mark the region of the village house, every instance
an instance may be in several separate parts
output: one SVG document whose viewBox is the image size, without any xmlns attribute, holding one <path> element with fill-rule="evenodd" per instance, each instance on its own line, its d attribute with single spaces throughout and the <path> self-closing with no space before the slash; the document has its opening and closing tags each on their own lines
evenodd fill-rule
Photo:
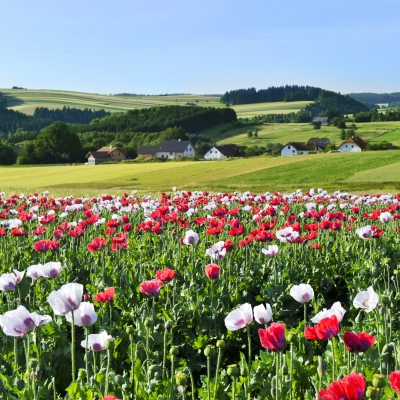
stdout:
<svg viewBox="0 0 400 400">
<path fill-rule="evenodd" d="M 109 146 L 110 147 L 105 146 L 96 151 L 92 151 L 88 152 L 86 156 L 84 157 L 88 159 L 88 165 L 97 165 L 103 163 L 107 161 L 121 161 L 126 159 L 127 157 L 126 153 L 123 149 L 115 147 Z"/>
<path fill-rule="evenodd" d="M 290 142 L 281 148 L 281 156 L 295 156 L 300 155 L 307 154 L 311 152 L 316 152 L 320 149 L 315 142 Z"/>
<path fill-rule="evenodd" d="M 219 160 L 234 157 L 244 157 L 245 153 L 243 149 L 238 146 L 234 144 L 225 144 L 227 145 L 215 146 L 213 147 L 204 155 L 204 159 L 209 160 Z"/>
<path fill-rule="evenodd" d="M 171 159 L 185 157 L 195 157 L 195 148 L 193 144 L 189 141 L 184 141 L 180 139 L 176 140 L 162 141 L 159 145 L 151 146 L 147 145 L 141 146 L 138 150 L 138 156 L 149 157 L 155 157 L 163 159 Z"/>
<path fill-rule="evenodd" d="M 360 152 L 366 149 L 367 145 L 367 142 L 366 142 L 359 137 L 355 136 L 352 136 L 344 141 L 338 148 L 338 151 L 343 152 Z"/>
<path fill-rule="evenodd" d="M 327 146 L 331 144 L 331 143 L 330 139 L 321 137 L 317 138 L 310 138 L 307 143 L 316 143 L 318 148 L 322 150 L 322 151 L 326 149 Z"/>
</svg>

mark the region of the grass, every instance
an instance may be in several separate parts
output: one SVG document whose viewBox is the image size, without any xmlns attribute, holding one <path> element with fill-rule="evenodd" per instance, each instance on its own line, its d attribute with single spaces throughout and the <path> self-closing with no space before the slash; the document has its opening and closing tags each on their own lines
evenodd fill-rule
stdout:
<svg viewBox="0 0 400 400">
<path fill-rule="evenodd" d="M 209 107 L 225 107 L 225 105 L 219 102 L 219 97 L 196 95 L 156 96 L 114 96 L 54 90 L 22 90 L 0 89 L 1 92 L 6 96 L 9 108 L 20 111 L 32 116 L 36 107 L 46 107 L 50 109 L 61 108 L 65 106 L 80 108 L 102 109 L 113 112 L 124 112 L 131 109 L 146 108 L 157 106 L 174 105 L 186 105 L 186 103 L 193 103 L 198 106 Z M 298 111 L 310 102 L 293 102 L 289 103 L 283 102 L 250 104 L 234 106 L 232 107 L 236 112 L 239 118 L 244 118 L 273 113 L 285 113 Z"/>
<path fill-rule="evenodd" d="M 399 153 L 395 151 L 365 152 L 357 154 L 320 154 L 295 157 L 262 157 L 215 162 L 193 162 L 150 164 L 117 164 L 93 166 L 79 165 L 75 166 L 21 167 L 0 167 L 0 191 L 32 193 L 36 191 L 50 190 L 54 195 L 61 196 L 69 195 L 82 196 L 98 195 L 105 192 L 119 194 L 135 189 L 142 193 L 158 193 L 162 191 L 170 191 L 173 186 L 186 190 L 241 191 L 250 190 L 260 193 L 277 190 L 284 192 L 290 192 L 299 188 L 307 190 L 311 187 L 321 187 L 327 190 L 339 189 L 350 192 L 359 192 L 396 191 L 400 190 L 400 173 Z"/>
</svg>

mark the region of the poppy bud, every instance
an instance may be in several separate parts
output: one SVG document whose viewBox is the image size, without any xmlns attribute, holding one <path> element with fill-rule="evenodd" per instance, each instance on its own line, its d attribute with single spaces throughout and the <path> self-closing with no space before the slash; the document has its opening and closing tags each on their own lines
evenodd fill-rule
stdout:
<svg viewBox="0 0 400 400">
<path fill-rule="evenodd" d="M 382 388 L 386 386 L 387 382 L 387 381 L 386 377 L 382 374 L 377 374 L 373 375 L 372 383 L 375 388 Z"/>
<path fill-rule="evenodd" d="M 322 377 L 325 372 L 326 369 L 322 361 L 322 357 L 320 355 L 318 358 L 318 363 L 317 372 L 320 377 Z"/>
<path fill-rule="evenodd" d="M 177 373 L 175 378 L 177 386 L 178 385 L 186 386 L 187 384 L 187 377 L 185 373 L 181 372 L 180 372 L 178 373 Z"/>
<path fill-rule="evenodd" d="M 156 364 L 153 365 L 152 365 L 148 368 L 148 372 L 149 376 L 151 376 L 157 372 L 161 369 L 161 366 Z"/>
<path fill-rule="evenodd" d="M 172 346 L 170 350 L 170 354 L 173 356 L 178 356 L 179 354 L 179 348 L 176 346 Z"/>
<path fill-rule="evenodd" d="M 208 344 L 204 350 L 204 353 L 207 358 L 212 358 L 215 354 L 215 346 L 209 345 Z"/>
<path fill-rule="evenodd" d="M 136 351 L 136 357 L 143 363 L 146 358 L 146 354 L 145 352 L 142 348 L 138 348 Z"/>
<path fill-rule="evenodd" d="M 298 337 L 296 333 L 297 332 L 289 332 L 287 336 L 287 341 L 290 345 L 291 343 L 296 344 L 298 341 Z"/>
<path fill-rule="evenodd" d="M 145 322 L 144 320 L 144 325 L 145 327 L 152 328 L 154 326 L 154 322 L 152 318 L 146 318 Z"/>
<path fill-rule="evenodd" d="M 235 377 L 239 375 L 239 367 L 238 369 L 237 364 L 232 364 L 227 367 L 227 372 L 228 376 L 230 376 Z"/>
<path fill-rule="evenodd" d="M 378 399 L 380 394 L 380 393 L 379 389 L 369 386 L 366 391 L 366 397 L 369 399 Z"/>
<path fill-rule="evenodd" d="M 17 382 L 17 386 L 18 390 L 22 391 L 24 389 L 25 385 L 25 384 L 24 380 L 20 379 Z"/>
<path fill-rule="evenodd" d="M 225 341 L 221 339 L 222 340 L 218 340 L 216 344 L 216 347 L 220 349 L 224 349 L 225 347 Z"/>
<path fill-rule="evenodd" d="M 166 330 L 170 330 L 172 327 L 173 326 L 172 321 L 167 321 L 165 324 L 165 328 Z"/>
</svg>

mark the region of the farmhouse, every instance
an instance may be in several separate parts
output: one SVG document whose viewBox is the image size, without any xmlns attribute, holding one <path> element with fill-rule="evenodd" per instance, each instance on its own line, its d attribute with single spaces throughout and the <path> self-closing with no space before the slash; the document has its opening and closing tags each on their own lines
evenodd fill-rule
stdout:
<svg viewBox="0 0 400 400">
<path fill-rule="evenodd" d="M 326 147 L 331 144 L 331 142 L 328 138 L 324 138 L 320 137 L 321 138 L 310 138 L 307 143 L 316 143 L 318 148 L 322 150 L 325 150 Z"/>
<path fill-rule="evenodd" d="M 367 142 L 366 142 L 359 137 L 354 136 L 347 139 L 339 146 L 338 151 L 343 152 L 360 152 L 366 149 L 367 146 Z"/>
<path fill-rule="evenodd" d="M 92 151 L 88 152 L 86 156 L 84 157 L 88 159 L 88 165 L 97 165 L 103 163 L 107 161 L 120 161 L 126 159 L 126 152 L 122 149 L 115 147 L 110 146 L 109 148 L 105 146 L 96 151 Z"/>
<path fill-rule="evenodd" d="M 330 125 L 329 124 L 329 117 L 314 117 L 312 120 L 311 124 L 314 125 L 318 124 L 324 126 Z"/>
<path fill-rule="evenodd" d="M 281 156 L 294 156 L 306 154 L 320 150 L 320 149 L 315 142 L 290 142 L 284 146 L 281 150 Z"/>
<path fill-rule="evenodd" d="M 219 160 L 234 157 L 243 157 L 245 154 L 244 150 L 238 146 L 234 144 L 225 144 L 227 145 L 215 146 L 212 148 L 205 154 L 204 159 L 209 160 Z"/>
<path fill-rule="evenodd" d="M 138 149 L 138 156 L 163 158 L 170 159 L 184 157 L 191 157 L 195 156 L 195 148 L 193 144 L 189 141 L 183 141 L 179 139 L 179 140 L 162 141 L 159 145 L 153 146 L 146 145 L 142 146 Z"/>
</svg>

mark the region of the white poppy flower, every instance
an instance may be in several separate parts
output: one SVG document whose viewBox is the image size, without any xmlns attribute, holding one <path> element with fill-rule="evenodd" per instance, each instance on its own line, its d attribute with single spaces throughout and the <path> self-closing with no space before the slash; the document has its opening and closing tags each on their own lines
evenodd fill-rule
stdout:
<svg viewBox="0 0 400 400">
<path fill-rule="evenodd" d="M 254 310 L 254 317 L 256 321 L 260 324 L 265 324 L 269 322 L 272 318 L 273 313 L 270 304 L 266 303 L 266 307 L 262 304 L 259 305 L 254 307 L 253 312 Z"/>
<path fill-rule="evenodd" d="M 97 320 L 97 315 L 94 309 L 94 304 L 87 302 L 82 302 L 79 307 L 79 308 L 74 311 L 74 324 L 81 327 L 85 327 L 93 325 Z M 68 322 L 72 323 L 72 312 L 68 312 L 65 316 Z"/>
<path fill-rule="evenodd" d="M 104 331 L 99 334 L 92 334 L 88 335 L 88 348 L 94 350 L 92 351 L 97 351 L 104 350 L 108 341 L 114 339 L 109 335 L 108 335 L 106 331 Z M 81 346 L 85 348 L 86 348 L 86 340 L 82 340 L 84 341 L 81 341 Z"/>
<path fill-rule="evenodd" d="M 305 284 L 303 283 L 299 285 L 294 285 L 290 290 L 290 294 L 294 299 L 300 303 L 305 303 L 310 301 L 314 296 L 314 292 L 312 288 L 309 284 Z"/>
<path fill-rule="evenodd" d="M 269 257 L 275 256 L 279 254 L 278 253 L 279 249 L 277 245 L 270 245 L 269 244 L 268 249 L 262 249 L 262 253 Z"/>
<path fill-rule="evenodd" d="M 78 309 L 79 306 L 82 300 L 83 292 L 83 285 L 76 283 L 69 283 L 62 286 L 59 290 L 51 292 L 47 299 L 55 314 L 61 316 L 65 315 L 71 311 Z"/>
<path fill-rule="evenodd" d="M 358 293 L 353 301 L 353 306 L 356 308 L 360 308 L 366 311 L 367 313 L 374 310 L 377 306 L 379 301 L 379 296 L 373 289 L 371 285 L 366 291 Z"/>
<path fill-rule="evenodd" d="M 253 319 L 253 314 L 251 306 L 249 303 L 245 303 L 237 309 L 233 311 L 228 314 L 224 321 L 227 329 L 233 331 L 244 328 L 246 325 L 251 323 Z"/>
<path fill-rule="evenodd" d="M 319 323 L 322 319 L 327 318 L 328 318 L 334 315 L 338 318 L 338 322 L 341 322 L 345 313 L 346 313 L 346 310 L 342 307 L 340 302 L 335 302 L 329 310 L 325 308 L 317 314 L 316 313 L 315 317 L 311 318 L 311 321 L 315 324 Z"/>
</svg>

